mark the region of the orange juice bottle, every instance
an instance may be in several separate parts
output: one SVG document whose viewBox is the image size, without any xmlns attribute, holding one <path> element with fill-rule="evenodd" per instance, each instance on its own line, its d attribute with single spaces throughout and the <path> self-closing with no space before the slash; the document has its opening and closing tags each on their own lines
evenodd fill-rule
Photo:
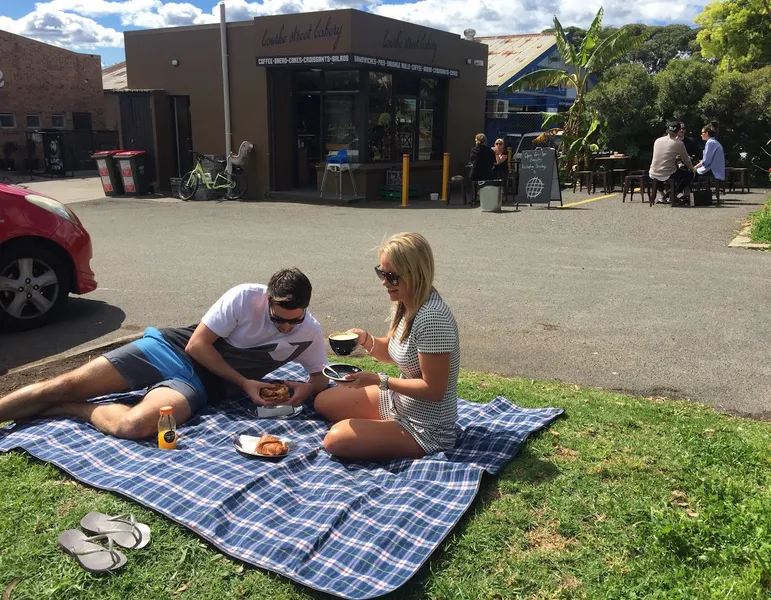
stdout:
<svg viewBox="0 0 771 600">
<path fill-rule="evenodd" d="M 173 410 L 172 406 L 165 406 L 160 408 L 160 418 L 158 424 L 158 447 L 162 449 L 176 449 L 177 443 L 176 423 L 172 414 Z"/>
</svg>

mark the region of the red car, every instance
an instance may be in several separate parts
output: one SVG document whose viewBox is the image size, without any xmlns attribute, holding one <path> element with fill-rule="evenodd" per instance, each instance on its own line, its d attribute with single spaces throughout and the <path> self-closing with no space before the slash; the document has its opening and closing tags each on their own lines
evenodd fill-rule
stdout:
<svg viewBox="0 0 771 600">
<path fill-rule="evenodd" d="M 69 293 L 84 294 L 96 289 L 97 283 L 89 264 L 92 254 L 91 238 L 75 214 L 65 205 L 47 196 L 16 186 L 0 184 L 0 332 L 38 327 L 54 319 L 64 310 Z"/>
</svg>

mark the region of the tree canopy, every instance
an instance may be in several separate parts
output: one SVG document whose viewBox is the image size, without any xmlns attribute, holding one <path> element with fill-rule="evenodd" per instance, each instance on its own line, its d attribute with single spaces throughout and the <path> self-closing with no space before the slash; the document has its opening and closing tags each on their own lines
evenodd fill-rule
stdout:
<svg viewBox="0 0 771 600">
<path fill-rule="evenodd" d="M 730 68 L 744 71 L 761 68 L 771 63 L 771 2 L 767 0 L 720 0 L 706 5 L 703 11 L 694 19 L 701 27 L 697 37 L 704 58 L 717 60 L 723 69 L 727 68 L 730 60 Z"/>
</svg>

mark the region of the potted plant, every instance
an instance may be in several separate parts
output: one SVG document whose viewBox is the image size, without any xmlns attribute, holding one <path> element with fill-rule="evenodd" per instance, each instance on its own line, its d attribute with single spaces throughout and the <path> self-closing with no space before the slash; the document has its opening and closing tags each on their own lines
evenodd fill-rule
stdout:
<svg viewBox="0 0 771 600">
<path fill-rule="evenodd" d="M 3 145 L 3 154 L 4 158 L 2 166 L 2 170 L 8 170 L 10 171 L 15 170 L 15 161 L 12 157 L 20 148 L 16 142 L 12 141 L 6 141 Z"/>
<path fill-rule="evenodd" d="M 39 158 L 35 155 L 36 149 L 36 143 L 34 139 L 28 137 L 26 144 L 27 155 L 24 159 L 24 164 L 25 170 L 30 171 L 38 169 L 39 165 Z"/>
</svg>

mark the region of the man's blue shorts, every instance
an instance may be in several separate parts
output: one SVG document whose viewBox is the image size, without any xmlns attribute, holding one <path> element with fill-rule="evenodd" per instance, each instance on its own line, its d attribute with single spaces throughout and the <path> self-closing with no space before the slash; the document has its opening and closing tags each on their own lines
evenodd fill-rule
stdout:
<svg viewBox="0 0 771 600">
<path fill-rule="evenodd" d="M 145 330 L 143 337 L 131 343 L 109 352 L 104 355 L 126 380 L 134 391 L 145 388 L 149 390 L 159 387 L 167 387 L 180 393 L 187 399 L 193 415 L 208 403 L 206 391 L 189 358 L 172 347 L 159 331 L 152 326 Z"/>
</svg>

